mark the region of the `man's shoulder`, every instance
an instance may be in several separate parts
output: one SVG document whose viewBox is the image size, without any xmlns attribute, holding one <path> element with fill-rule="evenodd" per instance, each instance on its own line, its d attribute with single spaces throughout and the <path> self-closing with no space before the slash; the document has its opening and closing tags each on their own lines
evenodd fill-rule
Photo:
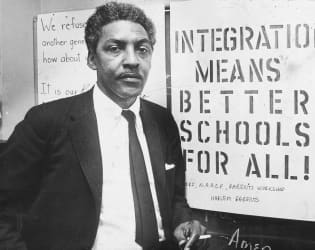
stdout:
<svg viewBox="0 0 315 250">
<path fill-rule="evenodd" d="M 166 108 L 158 104 L 153 102 L 146 99 L 141 98 L 141 104 L 142 108 L 144 108 L 150 110 L 151 112 L 155 112 L 160 113 L 170 114 L 170 111 Z"/>
<path fill-rule="evenodd" d="M 60 128 L 63 128 L 69 125 L 72 120 L 72 114 L 80 113 L 80 110 L 85 109 L 82 107 L 93 105 L 88 105 L 89 102 L 92 103 L 91 96 L 93 95 L 88 91 L 86 93 L 49 102 L 40 104 L 35 106 L 28 110 L 23 120 L 20 121 L 15 127 L 15 131 L 22 131 L 22 133 L 28 134 L 36 133 L 41 138 L 47 138 Z M 89 108 L 85 108 L 86 111 Z M 29 131 L 33 131 L 32 133 Z"/>
<path fill-rule="evenodd" d="M 46 121 L 58 120 L 60 121 L 65 119 L 68 114 L 73 113 L 81 108 L 85 107 L 87 103 L 92 101 L 92 95 L 90 91 L 77 95 L 63 98 L 40 104 L 33 107 L 26 113 L 25 119 L 45 120 Z"/>
<path fill-rule="evenodd" d="M 150 115 L 146 115 L 145 117 L 148 117 L 154 119 L 161 127 L 165 126 L 167 127 L 173 124 L 174 126 L 175 122 L 173 116 L 170 110 L 156 103 L 143 99 L 141 99 L 141 108 L 146 114 L 150 113 Z"/>
<path fill-rule="evenodd" d="M 83 105 L 83 103 L 85 99 L 88 100 L 91 96 L 92 98 L 91 90 L 80 94 L 68 97 L 66 97 L 51 101 L 34 106 L 33 109 L 43 110 L 48 111 L 55 111 L 59 110 L 64 111 L 71 106 L 76 105 Z"/>
<path fill-rule="evenodd" d="M 84 100 L 85 99 L 90 99 L 88 98 L 92 97 L 92 90 L 89 90 L 89 91 L 75 95 L 67 97 L 62 98 L 44 103 L 37 106 L 45 106 L 51 108 L 62 107 L 75 104 L 79 101 L 79 102 Z"/>
</svg>

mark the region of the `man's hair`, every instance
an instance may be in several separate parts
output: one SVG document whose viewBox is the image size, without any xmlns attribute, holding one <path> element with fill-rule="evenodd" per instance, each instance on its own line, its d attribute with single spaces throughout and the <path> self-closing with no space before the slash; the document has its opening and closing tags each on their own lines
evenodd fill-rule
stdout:
<svg viewBox="0 0 315 250">
<path fill-rule="evenodd" d="M 102 27 L 112 22 L 121 20 L 125 20 L 140 24 L 144 28 L 148 35 L 148 37 L 153 49 L 155 42 L 155 28 L 153 22 L 145 14 L 143 10 L 131 4 L 114 2 L 109 2 L 101 6 L 97 7 L 95 12 L 87 21 L 85 29 L 85 40 L 89 53 L 95 53 L 98 42 L 102 32 Z"/>
</svg>

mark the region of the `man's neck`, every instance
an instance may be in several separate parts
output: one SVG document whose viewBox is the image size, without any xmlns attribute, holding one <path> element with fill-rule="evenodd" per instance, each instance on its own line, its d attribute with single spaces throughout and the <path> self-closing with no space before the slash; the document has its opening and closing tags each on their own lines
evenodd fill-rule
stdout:
<svg viewBox="0 0 315 250">
<path fill-rule="evenodd" d="M 127 109 L 136 101 L 137 97 L 126 98 L 122 98 L 116 95 L 107 89 L 102 86 L 101 84 L 97 84 L 97 85 L 103 94 L 107 96 L 109 98 L 115 103 L 123 109 Z"/>
</svg>

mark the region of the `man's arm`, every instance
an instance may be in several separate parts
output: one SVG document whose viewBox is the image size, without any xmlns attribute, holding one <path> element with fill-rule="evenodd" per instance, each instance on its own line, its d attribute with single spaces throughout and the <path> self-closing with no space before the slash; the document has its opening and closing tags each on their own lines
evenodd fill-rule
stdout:
<svg viewBox="0 0 315 250">
<path fill-rule="evenodd" d="M 183 159 L 179 133 L 178 128 L 172 116 L 171 121 L 173 124 L 173 129 L 171 129 L 172 137 L 173 138 L 169 146 L 170 148 L 171 156 L 175 162 L 176 166 L 176 170 L 174 202 L 174 210 L 173 225 L 175 229 L 173 234 L 179 244 L 184 243 L 185 247 L 184 249 L 189 249 L 195 242 L 200 236 L 206 232 L 206 228 L 198 221 L 192 219 L 192 213 L 186 199 L 185 186 L 185 173 L 186 169 L 184 159 Z"/>
<path fill-rule="evenodd" d="M 180 224 L 187 221 L 191 221 L 192 215 L 191 210 L 187 203 L 185 189 L 185 174 L 186 168 L 184 160 L 182 154 L 182 150 L 181 146 L 179 133 L 177 125 L 174 119 L 170 113 L 168 113 L 167 121 L 164 121 L 167 126 L 167 134 L 166 136 L 168 141 L 166 161 L 175 165 L 175 172 L 174 185 L 172 188 L 173 192 L 173 196 L 172 205 L 173 210 L 172 227 L 175 228 Z"/>
<path fill-rule="evenodd" d="M 41 174 L 40 163 L 47 148 L 46 139 L 49 129 L 49 124 L 41 123 L 43 121 L 36 111 L 39 108 L 32 108 L 27 114 L 22 122 L 17 125 L 14 131 L 6 143 L 3 151 L 0 155 L 0 250 L 4 249 L 7 250 L 14 249 L 21 250 L 27 249 L 22 239 L 20 233 L 22 226 L 22 220 L 31 204 L 38 192 L 39 188 Z"/>
</svg>

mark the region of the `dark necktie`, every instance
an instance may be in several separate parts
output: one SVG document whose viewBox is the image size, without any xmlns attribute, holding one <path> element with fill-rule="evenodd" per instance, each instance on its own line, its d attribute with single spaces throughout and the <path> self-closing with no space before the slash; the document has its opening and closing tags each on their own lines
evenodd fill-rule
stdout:
<svg viewBox="0 0 315 250">
<path fill-rule="evenodd" d="M 122 110 L 122 116 L 125 117 L 128 122 L 129 140 L 129 148 L 130 170 L 132 189 L 135 209 L 136 227 L 136 242 L 143 247 L 149 247 L 155 245 L 158 241 L 158 236 L 157 225 L 153 202 L 148 178 L 143 154 L 137 135 L 135 125 L 135 115 L 132 111 L 128 110 Z"/>
</svg>

